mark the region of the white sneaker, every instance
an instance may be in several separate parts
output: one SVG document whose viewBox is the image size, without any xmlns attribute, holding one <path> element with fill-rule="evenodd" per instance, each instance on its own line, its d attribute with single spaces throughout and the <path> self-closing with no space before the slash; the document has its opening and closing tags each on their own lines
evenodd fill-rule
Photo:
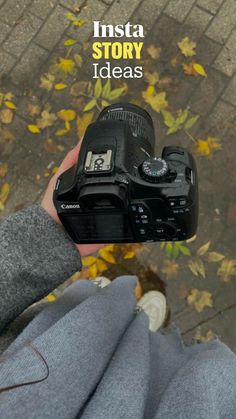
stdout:
<svg viewBox="0 0 236 419">
<path fill-rule="evenodd" d="M 111 283 L 111 279 L 110 281 L 107 277 L 101 277 L 103 276 L 99 277 L 98 277 L 93 280 L 93 282 L 99 286 L 101 288 L 103 288 Z"/>
<path fill-rule="evenodd" d="M 164 295 L 158 291 L 150 291 L 146 293 L 145 293 L 143 297 L 139 300 L 137 304 L 137 308 L 142 308 L 149 318 L 149 329 L 154 332 L 158 330 L 163 324 L 165 320 L 167 310 L 166 299 Z"/>
</svg>

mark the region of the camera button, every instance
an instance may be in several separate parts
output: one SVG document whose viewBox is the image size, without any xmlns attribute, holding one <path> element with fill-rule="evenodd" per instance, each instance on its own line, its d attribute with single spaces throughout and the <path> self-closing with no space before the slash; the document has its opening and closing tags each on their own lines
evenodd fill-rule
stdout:
<svg viewBox="0 0 236 419">
<path fill-rule="evenodd" d="M 141 235 L 145 235 L 146 233 L 146 229 L 140 229 L 139 232 Z"/>
<path fill-rule="evenodd" d="M 183 206 L 187 205 L 187 200 L 185 199 L 180 199 L 179 202 L 179 206 Z"/>
<path fill-rule="evenodd" d="M 178 201 L 175 199 L 169 199 L 169 201 L 168 202 L 170 207 L 176 207 L 178 205 Z"/>
<path fill-rule="evenodd" d="M 144 213 L 144 208 L 140 206 L 139 208 L 138 206 L 138 212 L 140 213 Z"/>
<path fill-rule="evenodd" d="M 148 220 L 147 219 L 143 219 L 141 220 L 142 224 L 148 224 Z"/>
</svg>

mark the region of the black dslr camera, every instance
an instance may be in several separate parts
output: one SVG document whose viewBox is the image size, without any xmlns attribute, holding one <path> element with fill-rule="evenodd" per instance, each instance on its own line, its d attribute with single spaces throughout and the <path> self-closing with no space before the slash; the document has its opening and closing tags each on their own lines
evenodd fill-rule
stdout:
<svg viewBox="0 0 236 419">
<path fill-rule="evenodd" d="M 155 140 L 153 123 L 149 114 L 144 110 L 132 104 L 119 103 L 107 107 L 100 114 L 97 121 L 87 128 L 80 151 L 77 165 L 63 173 L 58 179 L 54 193 L 54 202 L 59 218 L 74 242 L 83 244 L 90 243 L 107 243 L 169 241 L 175 241 L 188 239 L 195 234 L 197 228 L 198 212 L 198 189 L 196 165 L 192 156 L 187 150 L 176 146 L 164 147 L 161 157 L 154 157 L 154 146 Z"/>
</svg>

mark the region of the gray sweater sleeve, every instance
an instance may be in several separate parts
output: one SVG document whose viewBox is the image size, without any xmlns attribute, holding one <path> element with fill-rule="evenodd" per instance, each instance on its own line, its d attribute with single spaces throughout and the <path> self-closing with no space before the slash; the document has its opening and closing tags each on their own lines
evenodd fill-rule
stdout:
<svg viewBox="0 0 236 419">
<path fill-rule="evenodd" d="M 42 207 L 35 205 L 31 207 L 14 214 L 7 218 L 0 226 L 0 331 L 26 308 L 46 295 L 73 274 L 81 269 L 81 261 L 80 256 L 75 246 L 61 226 L 60 226 L 46 213 Z"/>
</svg>

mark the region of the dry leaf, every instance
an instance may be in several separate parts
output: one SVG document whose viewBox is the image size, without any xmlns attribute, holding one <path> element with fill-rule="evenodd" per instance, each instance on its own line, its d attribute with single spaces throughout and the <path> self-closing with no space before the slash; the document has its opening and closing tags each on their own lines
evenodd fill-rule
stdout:
<svg viewBox="0 0 236 419">
<path fill-rule="evenodd" d="M 183 55 L 191 57 L 190 56 L 196 55 L 196 52 L 194 50 L 196 47 L 196 43 L 191 41 L 190 40 L 188 37 L 184 37 L 179 43 L 178 41 L 178 46 L 181 51 Z"/>
<path fill-rule="evenodd" d="M 141 93 L 146 103 L 148 103 L 151 107 L 151 108 L 157 112 L 159 112 L 164 109 L 168 106 L 168 103 L 166 99 L 166 92 L 164 92 L 156 93 L 155 88 L 152 86 L 148 86 L 147 90 Z"/>
<path fill-rule="evenodd" d="M 65 46 L 71 46 L 77 43 L 78 41 L 74 39 L 67 39 L 69 40 L 65 40 L 64 43 Z"/>
<path fill-rule="evenodd" d="M 40 77 L 41 83 L 40 82 L 40 87 L 47 90 L 48 91 L 52 90 L 54 85 L 55 77 L 55 76 L 49 73 L 46 73 Z"/>
<path fill-rule="evenodd" d="M 56 68 L 63 73 L 68 74 L 73 74 L 75 70 L 75 62 L 73 60 L 65 58 L 60 57 L 59 60 L 60 61 L 56 64 Z"/>
<path fill-rule="evenodd" d="M 76 112 L 73 110 L 69 109 L 65 110 L 67 109 L 63 109 L 58 112 L 57 113 L 58 117 L 66 122 L 73 121 L 76 117 Z"/>
<path fill-rule="evenodd" d="M 79 54 L 74 54 L 74 60 L 76 64 L 79 68 L 81 68 L 83 63 L 83 59 L 81 55 Z"/>
<path fill-rule="evenodd" d="M 4 183 L 1 188 L 0 191 L 0 211 L 3 210 L 4 210 L 6 201 L 7 201 L 10 191 L 10 184 L 8 183 Z"/>
<path fill-rule="evenodd" d="M 175 262 L 177 261 L 171 260 L 165 260 L 162 268 L 161 271 L 166 275 L 168 279 L 174 278 L 178 275 L 179 265 Z"/>
<path fill-rule="evenodd" d="M 209 330 L 208 331 L 205 336 L 201 335 L 199 329 L 197 332 L 195 336 L 196 341 L 197 340 L 205 343 L 211 341 L 215 336 L 215 335 L 211 329 Z"/>
<path fill-rule="evenodd" d="M 92 278 L 96 278 L 98 274 L 97 266 L 96 262 L 95 264 L 91 265 L 89 269 L 89 273 Z"/>
<path fill-rule="evenodd" d="M 162 49 L 154 46 L 155 45 L 150 45 L 147 49 L 147 51 L 151 58 L 156 59 L 158 59 L 160 56 L 161 50 Z"/>
<path fill-rule="evenodd" d="M 32 116 L 39 115 L 41 110 L 40 106 L 39 105 L 29 104 L 28 103 L 27 110 L 30 116 Z"/>
<path fill-rule="evenodd" d="M 218 262 L 222 261 L 225 257 L 223 254 L 216 252 L 212 251 L 214 252 L 207 252 L 205 256 L 207 261 L 210 262 Z"/>
<path fill-rule="evenodd" d="M 2 109 L 0 112 L 0 122 L 2 122 L 4 124 L 10 124 L 12 122 L 14 114 L 13 113 L 11 109 Z"/>
<path fill-rule="evenodd" d="M 192 259 L 188 262 L 188 266 L 191 271 L 194 275 L 198 277 L 200 276 L 204 278 L 205 278 L 205 270 L 204 265 L 201 259 L 199 258 L 194 258 L 196 259 Z"/>
<path fill-rule="evenodd" d="M 116 264 L 116 260 L 114 256 L 108 251 L 107 252 L 106 248 L 103 248 L 99 250 L 99 256 L 107 262 L 111 264 Z"/>
<path fill-rule="evenodd" d="M 56 299 L 55 295 L 51 294 L 50 293 L 47 297 L 48 302 L 52 302 L 56 301 Z"/>
<path fill-rule="evenodd" d="M 193 61 L 187 64 L 186 63 L 182 64 L 183 69 L 185 74 L 189 76 L 197 76 L 198 74 L 194 68 L 193 64 L 195 63 Z"/>
<path fill-rule="evenodd" d="M 7 100 L 6 99 L 4 103 L 7 108 L 14 110 L 16 109 L 16 105 L 12 102 Z"/>
<path fill-rule="evenodd" d="M 197 255 L 199 256 L 203 256 L 208 250 L 210 246 L 211 242 L 212 241 L 209 241 L 203 245 L 197 250 Z"/>
<path fill-rule="evenodd" d="M 94 114 L 92 113 L 94 112 L 86 112 L 82 117 L 78 116 L 77 119 L 77 131 L 79 139 L 82 139 L 84 135 L 85 131 L 90 123 L 92 122 Z"/>
<path fill-rule="evenodd" d="M 123 256 L 124 259 L 131 259 L 135 257 L 135 252 L 133 251 L 130 251 L 126 252 Z"/>
<path fill-rule="evenodd" d="M 224 259 L 222 262 L 222 263 L 217 272 L 217 274 L 220 278 L 221 280 L 225 282 L 229 282 L 231 278 L 231 276 L 236 276 L 236 259 Z"/>
<path fill-rule="evenodd" d="M 8 165 L 7 163 L 3 163 L 1 164 L 0 162 L 0 177 L 3 177 L 1 178 L 5 177 L 8 171 Z"/>
<path fill-rule="evenodd" d="M 100 272 L 98 273 L 102 273 L 108 269 L 108 267 L 105 262 L 101 259 L 98 258 L 96 262 L 98 271 Z"/>
<path fill-rule="evenodd" d="M 202 291 L 197 289 L 193 289 L 190 293 L 187 298 L 187 301 L 189 305 L 194 305 L 195 309 L 199 312 L 202 312 L 205 307 L 213 307 L 212 294 L 206 291 Z"/>
<path fill-rule="evenodd" d="M 149 85 L 153 85 L 153 86 L 159 82 L 159 76 L 158 72 L 154 71 L 156 72 L 150 73 L 151 72 L 146 72 L 144 73 L 145 79 L 149 84 Z"/>
<path fill-rule="evenodd" d="M 57 115 L 56 117 L 55 113 L 51 113 L 46 110 L 44 110 L 41 114 L 41 118 L 37 119 L 37 126 L 42 129 L 43 129 L 50 126 L 54 125 L 54 124 L 57 119 Z"/>
<path fill-rule="evenodd" d="M 93 256 L 86 256 L 88 257 L 83 257 L 82 260 L 82 264 L 84 267 L 88 267 L 94 264 L 95 262 L 96 264 L 97 258 Z"/>
<path fill-rule="evenodd" d="M 206 140 L 198 139 L 195 144 L 194 151 L 195 151 L 197 155 L 202 156 L 209 158 L 212 158 L 213 152 L 220 150 L 222 147 L 219 141 L 216 137 L 211 137 L 209 136 Z"/>
</svg>

